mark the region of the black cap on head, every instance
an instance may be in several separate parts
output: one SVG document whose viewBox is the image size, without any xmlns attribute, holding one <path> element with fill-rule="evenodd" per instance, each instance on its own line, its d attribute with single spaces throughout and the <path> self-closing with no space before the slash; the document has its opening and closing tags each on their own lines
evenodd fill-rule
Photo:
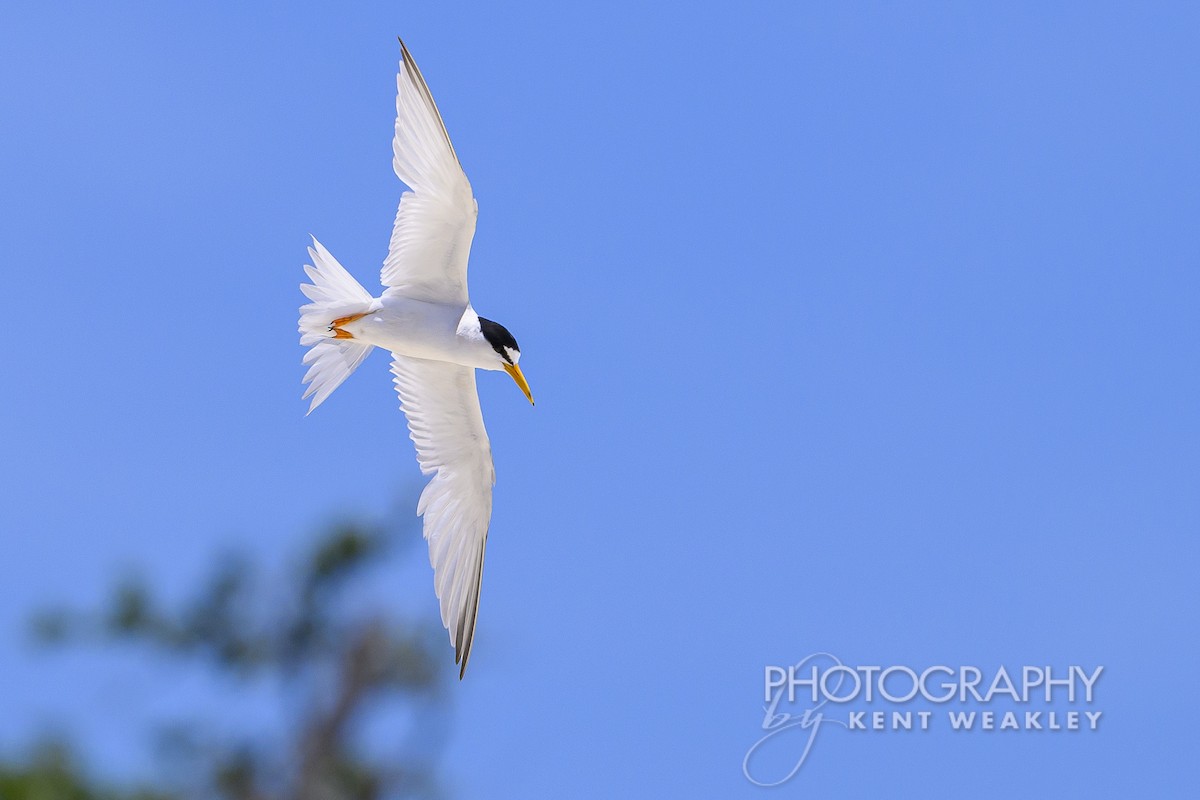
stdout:
<svg viewBox="0 0 1200 800">
<path fill-rule="evenodd" d="M 479 322 L 483 336 L 493 348 L 507 363 L 513 363 L 505 349 L 506 348 L 519 353 L 520 349 L 515 339 L 505 327 L 495 322 L 479 316 Z"/>
</svg>

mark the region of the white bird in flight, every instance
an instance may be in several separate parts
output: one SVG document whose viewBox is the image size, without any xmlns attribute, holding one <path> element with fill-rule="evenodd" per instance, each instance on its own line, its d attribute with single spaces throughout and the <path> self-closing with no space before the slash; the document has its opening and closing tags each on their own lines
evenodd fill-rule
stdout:
<svg viewBox="0 0 1200 800">
<path fill-rule="evenodd" d="M 478 316 L 467 297 L 467 264 L 478 212 L 477 204 L 430 91 L 410 53 L 401 41 L 402 58 L 398 75 L 393 170 L 411 190 L 402 194 L 381 279 L 386 289 L 374 299 L 314 237 L 305 271 L 313 283 L 300 286 L 311 302 L 300 308 L 301 345 L 310 347 L 303 360 L 311 413 L 353 372 L 375 346 L 391 351 L 394 379 L 422 473 L 433 476 L 421 494 L 417 509 L 428 545 L 442 621 L 448 631 L 462 678 L 470 655 L 478 611 L 483 562 L 492 506 L 494 468 L 475 383 L 475 369 L 506 370 L 532 404 L 530 389 L 518 365 L 520 351 L 516 341 L 504 326 Z"/>
</svg>

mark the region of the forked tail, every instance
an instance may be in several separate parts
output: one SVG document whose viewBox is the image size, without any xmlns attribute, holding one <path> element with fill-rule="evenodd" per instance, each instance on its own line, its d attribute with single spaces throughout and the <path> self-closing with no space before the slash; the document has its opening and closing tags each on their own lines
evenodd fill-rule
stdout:
<svg viewBox="0 0 1200 800">
<path fill-rule="evenodd" d="M 373 346 L 335 336 L 330 326 L 333 320 L 366 312 L 374 299 L 314 237 L 313 246 L 307 249 L 313 264 L 304 267 L 312 284 L 301 284 L 300 289 L 312 302 L 301 307 L 299 320 L 300 344 L 310 348 L 302 362 L 310 366 L 302 382 L 309 384 L 303 398 L 313 397 L 308 414 L 323 402 L 360 364 Z"/>
</svg>

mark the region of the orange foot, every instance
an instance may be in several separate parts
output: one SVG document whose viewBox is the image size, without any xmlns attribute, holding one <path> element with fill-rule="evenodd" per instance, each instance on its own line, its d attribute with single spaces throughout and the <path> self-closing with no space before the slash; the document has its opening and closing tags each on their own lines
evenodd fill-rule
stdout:
<svg viewBox="0 0 1200 800">
<path fill-rule="evenodd" d="M 333 333 L 333 338 L 340 339 L 354 339 L 352 334 L 342 329 L 342 327 L 369 315 L 369 311 L 332 320 L 330 324 L 328 330 Z"/>
</svg>

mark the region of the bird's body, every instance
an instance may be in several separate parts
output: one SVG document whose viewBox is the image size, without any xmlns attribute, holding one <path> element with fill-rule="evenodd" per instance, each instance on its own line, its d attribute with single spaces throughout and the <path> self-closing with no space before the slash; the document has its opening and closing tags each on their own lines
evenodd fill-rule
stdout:
<svg viewBox="0 0 1200 800">
<path fill-rule="evenodd" d="M 423 301 L 401 296 L 385 296 L 375 298 L 363 317 L 338 326 L 355 340 L 406 356 L 452 363 L 479 369 L 500 370 L 494 349 L 483 337 L 479 317 L 470 306 Z"/>
<path fill-rule="evenodd" d="M 517 364 L 521 351 L 505 327 L 476 315 L 467 294 L 466 269 L 478 207 L 432 97 L 407 48 L 402 43 L 392 167 L 411 190 L 403 193 L 381 278 L 386 290 L 374 298 L 314 239 L 306 271 L 313 283 L 300 286 L 311 302 L 300 309 L 301 344 L 310 348 L 304 359 L 312 412 L 377 347 L 391 351 L 393 375 L 422 472 L 432 477 L 419 499 L 417 513 L 423 516 L 441 614 L 464 674 L 473 641 L 494 480 L 491 451 L 475 387 L 475 369 L 508 371 L 532 403 L 528 387 Z"/>
</svg>

